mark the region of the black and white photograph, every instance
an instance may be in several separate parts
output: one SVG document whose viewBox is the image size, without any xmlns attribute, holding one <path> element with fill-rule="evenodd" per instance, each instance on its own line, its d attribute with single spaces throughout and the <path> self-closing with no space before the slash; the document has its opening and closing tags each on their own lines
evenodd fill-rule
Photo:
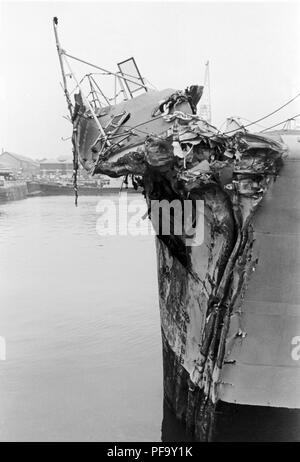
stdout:
<svg viewBox="0 0 300 462">
<path fill-rule="evenodd" d="M 176 1 L 172 0 L 106 1 L 0 1 L 0 443 L 104 443 L 102 456 L 142 461 L 154 457 L 198 457 L 204 444 L 300 442 L 300 1 Z"/>
</svg>

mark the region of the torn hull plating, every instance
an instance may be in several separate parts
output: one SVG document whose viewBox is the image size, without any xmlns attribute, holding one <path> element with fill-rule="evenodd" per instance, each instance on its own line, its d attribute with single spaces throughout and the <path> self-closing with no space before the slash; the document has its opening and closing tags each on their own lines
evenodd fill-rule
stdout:
<svg viewBox="0 0 300 462">
<path fill-rule="evenodd" d="M 300 156 L 296 154 L 286 158 L 277 180 L 266 194 L 253 220 L 254 237 L 253 256 L 257 260 L 256 271 L 251 274 L 243 299 L 237 302 L 231 320 L 226 349 L 226 363 L 222 369 L 220 389 L 220 399 L 241 404 L 245 404 L 292 408 L 300 408 L 300 347 L 300 283 L 300 215 L 299 211 L 300 195 Z M 234 336 L 239 330 L 246 335 L 238 337 Z"/>
<path fill-rule="evenodd" d="M 183 271 L 182 266 L 172 259 L 162 243 L 158 240 L 159 291 L 164 351 L 165 391 L 167 400 L 172 406 L 177 417 L 190 426 L 198 439 L 210 438 L 213 419 L 210 413 L 218 400 L 234 403 L 261 406 L 286 407 L 292 409 L 300 408 L 300 391 L 299 347 L 300 315 L 299 299 L 300 223 L 299 207 L 300 191 L 299 184 L 300 160 L 287 158 L 280 174 L 267 192 L 253 220 L 253 244 L 248 268 L 242 267 L 248 274 L 245 286 L 236 299 L 232 308 L 221 369 L 214 368 L 209 356 L 198 387 L 191 385 L 195 364 L 203 365 L 204 334 L 207 316 L 208 298 L 205 291 L 201 291 L 191 276 Z M 198 275 L 203 279 L 207 271 L 211 241 L 209 226 L 210 218 L 206 218 L 205 242 L 192 252 Z M 189 415 L 200 410 L 199 402 L 206 403 L 201 419 L 197 413 L 191 421 Z M 201 389 L 210 399 L 201 401 Z"/>
<path fill-rule="evenodd" d="M 192 113 L 193 105 L 182 93 L 172 94 L 167 89 L 164 103 L 160 102 L 161 94 L 152 93 L 137 98 L 137 114 L 133 100 L 122 105 L 122 114 L 129 115 L 136 125 L 125 122 L 113 127 L 115 132 L 106 130 L 107 139 L 97 133 L 95 121 L 91 119 L 88 111 L 79 103 L 75 114 L 73 139 L 75 150 L 87 170 L 112 176 L 133 175 L 133 180 L 143 186 L 153 225 L 156 230 L 159 294 L 164 360 L 164 385 L 166 400 L 177 416 L 199 440 L 207 440 L 211 438 L 215 416 L 215 408 L 219 400 L 245 404 L 300 408 L 299 383 L 300 328 L 299 323 L 299 200 L 298 164 L 296 159 L 281 160 L 285 150 L 281 144 L 262 136 L 241 132 L 229 137 L 224 136 Z M 163 234 L 151 211 L 153 200 L 203 202 L 204 238 L 198 245 L 188 246 L 185 234 Z M 169 215 L 167 219 L 174 225 L 174 219 Z M 143 124 L 143 132 L 136 131 Z"/>
</svg>

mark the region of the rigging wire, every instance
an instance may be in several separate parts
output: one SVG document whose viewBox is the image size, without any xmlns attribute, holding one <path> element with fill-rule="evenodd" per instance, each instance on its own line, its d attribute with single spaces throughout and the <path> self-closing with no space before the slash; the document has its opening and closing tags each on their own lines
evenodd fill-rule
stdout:
<svg viewBox="0 0 300 462">
<path fill-rule="evenodd" d="M 266 128 L 266 127 L 258 123 L 253 123 L 253 124 L 258 126 L 264 129 Z M 247 122 L 252 123 L 252 121 L 243 117 L 240 117 L 240 119 L 245 120 Z"/>
<path fill-rule="evenodd" d="M 221 125 L 219 129 L 217 129 L 219 134 L 220 132 L 221 134 L 221 130 L 224 125 L 225 125 L 226 121 L 226 119 Z"/>
<path fill-rule="evenodd" d="M 107 70 L 96 65 L 76 57 L 70 54 L 63 50 L 62 49 L 62 54 L 67 57 L 77 61 L 81 62 L 94 68 L 98 69 L 103 72 L 107 73 L 107 75 L 113 75 L 125 81 L 127 81 L 146 89 L 147 89 L 147 86 L 143 84 L 138 81 L 133 81 L 132 78 L 137 79 L 135 76 L 130 78 L 124 76 L 130 75 L 124 73 L 120 74 L 113 72 Z"/>
<path fill-rule="evenodd" d="M 290 118 L 284 120 L 274 125 L 264 129 L 265 130 L 263 130 L 258 133 L 262 133 L 268 130 L 276 127 L 284 123 L 292 120 L 295 119 L 295 118 L 300 116 L 300 112 L 299 114 L 297 114 Z"/>
<path fill-rule="evenodd" d="M 240 128 L 246 128 L 252 125 L 256 124 L 261 121 L 267 118 L 276 113 L 285 107 L 292 102 L 297 98 L 300 96 L 300 93 L 297 94 L 297 95 L 275 110 L 265 116 L 258 119 L 252 122 L 247 124 Z M 223 132 L 223 134 L 227 134 L 232 133 L 236 131 L 236 129 L 225 132 Z"/>
</svg>

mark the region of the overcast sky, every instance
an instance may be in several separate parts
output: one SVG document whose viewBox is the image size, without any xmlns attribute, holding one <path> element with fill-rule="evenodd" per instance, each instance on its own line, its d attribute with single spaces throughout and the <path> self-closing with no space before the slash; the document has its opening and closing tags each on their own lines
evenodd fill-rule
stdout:
<svg viewBox="0 0 300 462">
<path fill-rule="evenodd" d="M 35 158 L 54 157 L 71 154 L 71 141 L 62 141 L 60 137 L 68 137 L 71 133 L 71 125 L 63 117 L 67 112 L 64 97 L 59 83 L 61 79 L 52 26 L 52 16 L 58 16 L 60 36 L 63 48 L 72 54 L 91 61 L 109 69 L 114 69 L 116 63 L 134 55 L 142 74 L 158 88 L 173 88 L 184 89 L 188 84 L 202 83 L 206 59 L 210 60 L 212 106 L 213 123 L 219 127 L 227 116 L 238 115 L 253 120 L 270 112 L 300 92 L 300 2 L 220 2 L 120 2 L 38 2 L 0 2 L 0 50 L 1 54 L 0 117 L 0 148 Z M 300 112 L 300 97 L 294 103 L 264 122 L 265 126 L 271 125 Z"/>
</svg>

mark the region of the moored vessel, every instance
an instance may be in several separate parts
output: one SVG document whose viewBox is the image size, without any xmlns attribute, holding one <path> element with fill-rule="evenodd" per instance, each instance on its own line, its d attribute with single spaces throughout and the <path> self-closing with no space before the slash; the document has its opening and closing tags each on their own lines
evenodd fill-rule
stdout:
<svg viewBox="0 0 300 462">
<path fill-rule="evenodd" d="M 74 185 L 72 181 L 39 180 L 32 180 L 27 182 L 28 193 L 30 196 L 39 195 L 43 196 L 56 195 L 69 195 L 74 196 Z M 77 191 L 79 196 L 98 196 L 112 194 L 117 194 L 121 191 L 121 187 L 117 187 L 106 185 L 104 186 L 96 181 L 77 181 Z M 135 189 L 131 187 L 125 189 L 127 193 L 136 193 Z"/>
</svg>

